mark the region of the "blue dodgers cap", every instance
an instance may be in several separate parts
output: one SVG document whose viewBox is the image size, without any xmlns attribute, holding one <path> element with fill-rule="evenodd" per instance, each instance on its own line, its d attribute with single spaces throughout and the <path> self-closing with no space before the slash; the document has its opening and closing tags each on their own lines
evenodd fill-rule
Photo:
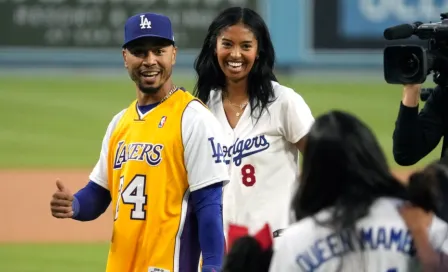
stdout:
<svg viewBox="0 0 448 272">
<path fill-rule="evenodd" d="M 124 41 L 123 48 L 130 42 L 142 38 L 149 37 L 162 38 L 171 41 L 174 45 L 174 36 L 170 19 L 166 16 L 160 14 L 152 13 L 140 13 L 128 18 L 125 24 L 124 33 Z"/>
</svg>

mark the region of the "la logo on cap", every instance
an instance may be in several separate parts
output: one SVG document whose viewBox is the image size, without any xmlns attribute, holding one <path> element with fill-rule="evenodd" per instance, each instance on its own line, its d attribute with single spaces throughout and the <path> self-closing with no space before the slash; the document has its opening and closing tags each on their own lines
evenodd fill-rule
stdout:
<svg viewBox="0 0 448 272">
<path fill-rule="evenodd" d="M 148 20 L 145 15 L 140 15 L 140 20 L 141 18 L 140 25 L 141 29 L 151 29 L 151 21 Z"/>
</svg>

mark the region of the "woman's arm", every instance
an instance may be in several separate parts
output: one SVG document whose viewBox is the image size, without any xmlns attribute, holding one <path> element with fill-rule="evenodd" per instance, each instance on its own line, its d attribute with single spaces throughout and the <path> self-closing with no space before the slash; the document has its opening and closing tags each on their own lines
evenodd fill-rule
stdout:
<svg viewBox="0 0 448 272">
<path fill-rule="evenodd" d="M 430 226 L 434 215 L 425 211 L 419 207 L 408 204 L 400 208 L 400 213 L 408 228 L 413 238 L 418 258 L 422 265 L 424 271 L 448 271 L 448 257 L 445 253 L 436 251 L 430 241 L 429 234 Z"/>
</svg>

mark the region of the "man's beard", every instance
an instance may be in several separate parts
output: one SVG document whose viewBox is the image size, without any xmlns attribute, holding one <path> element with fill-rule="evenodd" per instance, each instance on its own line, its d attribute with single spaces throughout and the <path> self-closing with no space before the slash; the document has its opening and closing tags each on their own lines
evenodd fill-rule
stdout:
<svg viewBox="0 0 448 272">
<path fill-rule="evenodd" d="M 138 83 L 138 87 L 140 91 L 146 94 L 154 94 L 156 93 L 161 89 L 162 85 L 161 85 L 157 87 L 151 87 L 143 86 L 143 84 L 142 83 Z"/>
<path fill-rule="evenodd" d="M 144 86 L 144 83 L 140 81 L 140 76 L 138 72 L 137 72 L 135 73 L 130 74 L 131 78 L 134 82 L 138 82 L 137 85 L 139 89 L 139 90 L 145 94 L 149 94 L 149 95 L 157 93 L 162 87 L 165 84 L 163 83 L 156 87 L 152 87 Z M 171 75 L 171 73 L 168 74 Z"/>
</svg>

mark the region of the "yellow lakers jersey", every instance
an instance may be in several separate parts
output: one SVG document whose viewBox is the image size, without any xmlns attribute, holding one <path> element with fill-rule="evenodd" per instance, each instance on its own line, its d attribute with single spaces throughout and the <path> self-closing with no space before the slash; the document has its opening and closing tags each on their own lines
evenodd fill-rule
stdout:
<svg viewBox="0 0 448 272">
<path fill-rule="evenodd" d="M 188 194 L 188 187 L 187 173 L 184 164 L 184 149 L 182 139 L 181 123 L 183 112 L 194 97 L 186 91 L 178 90 L 172 96 L 141 118 L 137 111 L 137 104 L 135 100 L 124 113 L 110 137 L 108 159 L 108 179 L 114 211 L 113 233 L 107 266 L 107 272 L 158 272 L 197 271 L 200 252 L 196 220 L 187 200 Z"/>
</svg>

